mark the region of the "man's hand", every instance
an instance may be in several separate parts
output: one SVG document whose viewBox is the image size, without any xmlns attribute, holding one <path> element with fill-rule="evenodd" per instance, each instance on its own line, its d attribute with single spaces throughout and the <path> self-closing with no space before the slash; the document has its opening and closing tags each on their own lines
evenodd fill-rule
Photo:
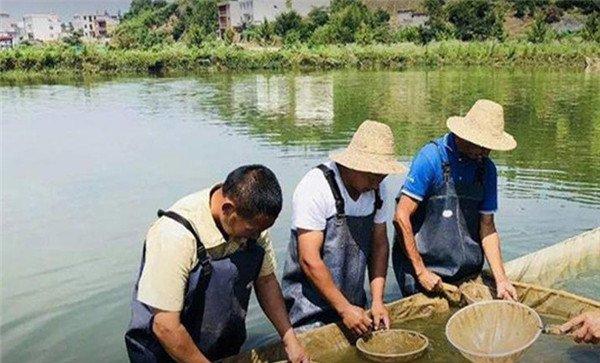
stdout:
<svg viewBox="0 0 600 363">
<path fill-rule="evenodd" d="M 563 333 L 571 333 L 576 342 L 581 342 L 597 344 L 600 343 L 600 311 L 590 311 L 579 315 L 561 326 L 560 328 Z"/>
<path fill-rule="evenodd" d="M 299 342 L 295 334 L 291 328 L 285 334 L 282 339 L 287 358 L 289 362 L 296 363 L 309 363 L 310 359 L 308 355 L 305 351 L 303 347 Z"/>
<path fill-rule="evenodd" d="M 365 334 L 369 332 L 373 322 L 369 317 L 366 311 L 358 306 L 353 305 L 349 305 L 340 312 L 344 326 L 345 325 L 349 329 L 359 336 Z"/>
<path fill-rule="evenodd" d="M 426 291 L 430 292 L 435 290 L 442 289 L 442 278 L 428 269 L 426 268 L 421 271 L 417 273 L 417 279 L 420 284 Z"/>
<path fill-rule="evenodd" d="M 177 362 L 194 363 L 206 363 L 210 362 L 202 353 L 195 344 L 185 327 L 181 324 L 179 312 L 173 312 L 154 309 L 154 316 L 152 328 L 153 332 L 167 353 Z"/>
<path fill-rule="evenodd" d="M 299 342 L 290 323 L 279 284 L 273 272 L 271 274 L 257 278 L 255 281 L 255 286 L 257 298 L 261 307 L 281 337 L 283 342 L 288 359 L 294 363 L 305 363 L 310 361 L 304 349 Z"/>
<path fill-rule="evenodd" d="M 390 322 L 389 313 L 387 309 L 382 302 L 374 302 L 371 308 L 371 312 L 373 317 L 374 330 L 382 329 L 390 329 Z"/>
<path fill-rule="evenodd" d="M 497 297 L 501 299 L 512 301 L 518 301 L 518 296 L 516 290 L 510 281 L 508 279 L 504 280 L 498 281 L 496 283 Z"/>
</svg>

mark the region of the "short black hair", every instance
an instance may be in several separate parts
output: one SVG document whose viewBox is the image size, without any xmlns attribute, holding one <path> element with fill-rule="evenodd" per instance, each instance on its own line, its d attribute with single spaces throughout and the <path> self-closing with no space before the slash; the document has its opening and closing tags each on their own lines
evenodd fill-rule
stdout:
<svg viewBox="0 0 600 363">
<path fill-rule="evenodd" d="M 251 219 L 261 215 L 272 217 L 277 217 L 281 211 L 283 198 L 281 188 L 275 174 L 268 168 L 262 165 L 256 164 L 239 167 L 232 171 L 227 177 L 222 187 L 223 194 L 235 203 L 237 213 L 244 218 Z"/>
</svg>

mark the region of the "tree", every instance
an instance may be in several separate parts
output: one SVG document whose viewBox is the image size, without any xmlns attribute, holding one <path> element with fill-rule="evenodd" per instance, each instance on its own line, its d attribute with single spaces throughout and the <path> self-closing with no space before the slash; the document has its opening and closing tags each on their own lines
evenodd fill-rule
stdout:
<svg viewBox="0 0 600 363">
<path fill-rule="evenodd" d="M 82 30 L 78 30 L 72 32 L 67 36 L 63 38 L 63 42 L 68 45 L 77 47 L 82 45 L 83 44 L 82 40 L 83 34 Z"/>
<path fill-rule="evenodd" d="M 317 28 L 326 24 L 329 20 L 329 15 L 327 11 L 323 8 L 321 7 L 317 7 L 319 8 L 314 8 L 308 13 L 307 20 L 309 24 L 314 27 L 313 30 Z"/>
<path fill-rule="evenodd" d="M 295 30 L 300 31 L 302 27 L 302 18 L 297 12 L 293 11 L 294 10 L 280 14 L 275 20 L 274 23 L 274 29 L 276 34 L 283 37 L 289 32 Z"/>
<path fill-rule="evenodd" d="M 448 4 L 448 19 L 455 27 L 455 33 L 456 37 L 464 41 L 479 40 L 483 40 L 494 37 L 499 39 L 503 38 L 504 34 L 503 25 L 504 15 L 500 8 L 493 2 L 486 0 L 459 0 Z"/>
<path fill-rule="evenodd" d="M 442 0 L 426 0 L 425 3 L 429 17 L 424 26 L 419 26 L 420 40 L 423 43 L 427 43 L 433 40 L 442 40 L 450 38 L 453 36 L 454 30 L 451 24 L 447 20 L 447 13 L 444 7 L 446 1 Z"/>
<path fill-rule="evenodd" d="M 588 15 L 583 32 L 582 30 L 582 35 L 584 39 L 589 41 L 600 42 L 600 13 L 596 12 L 595 13 Z"/>
<path fill-rule="evenodd" d="M 529 42 L 536 43 L 542 43 L 549 39 L 550 33 L 550 29 L 548 25 L 545 20 L 545 16 L 539 13 L 535 18 L 530 28 L 527 33 L 527 38 Z"/>
</svg>

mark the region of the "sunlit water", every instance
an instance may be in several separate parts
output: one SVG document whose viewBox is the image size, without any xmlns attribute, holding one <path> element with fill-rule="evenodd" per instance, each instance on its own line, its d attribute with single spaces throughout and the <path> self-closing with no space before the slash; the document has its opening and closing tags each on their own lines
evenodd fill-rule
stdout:
<svg viewBox="0 0 600 363">
<path fill-rule="evenodd" d="M 329 150 L 343 146 L 359 124 L 368 118 L 385 122 L 394 129 L 399 159 L 408 164 L 413 154 L 426 142 L 445 132 L 446 117 L 465 113 L 477 98 L 489 98 L 504 104 L 508 129 L 520 143 L 516 151 L 492 154 L 499 167 L 500 210 L 496 216 L 506 259 L 514 258 L 600 225 L 600 76 L 581 73 L 537 70 L 460 69 L 456 70 L 389 72 L 343 72 L 276 75 L 272 74 L 216 75 L 195 78 L 122 80 L 79 85 L 0 87 L 2 106 L 2 362 L 122 361 L 126 359 L 122 336 L 130 318 L 129 300 L 146 230 L 155 217 L 156 209 L 167 207 L 181 197 L 222 180 L 230 170 L 243 163 L 264 163 L 276 172 L 284 189 L 284 209 L 272 232 L 281 272 L 289 231 L 291 193 L 304 173 L 325 158 Z M 274 331 L 253 299 L 247 321 L 249 336 L 246 348 L 274 339 Z M 596 273 L 564 285 L 571 291 L 600 299 L 600 282 Z M 392 278 L 385 291 L 388 301 L 399 296 Z M 394 178 L 398 188 L 403 178 Z"/>
</svg>

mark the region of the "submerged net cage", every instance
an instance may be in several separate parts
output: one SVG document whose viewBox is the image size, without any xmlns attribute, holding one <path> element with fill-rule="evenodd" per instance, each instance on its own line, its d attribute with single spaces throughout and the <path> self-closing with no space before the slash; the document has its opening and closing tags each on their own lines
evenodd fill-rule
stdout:
<svg viewBox="0 0 600 363">
<path fill-rule="evenodd" d="M 556 323 L 561 323 L 583 312 L 591 310 L 600 310 L 600 301 L 576 295 L 569 292 L 548 287 L 584 275 L 600 271 L 600 228 L 598 228 L 534 253 L 512 261 L 506 264 L 507 273 L 513 282 L 519 297 L 519 302 L 531 308 L 544 319 L 554 319 Z M 443 316 L 445 320 L 434 327 L 440 331 L 444 340 L 444 327 L 451 314 L 451 307 L 447 299 L 440 297 L 429 297 L 422 294 L 417 294 L 410 297 L 395 301 L 387 305 L 393 327 L 400 327 L 423 318 L 428 318 L 428 322 L 436 316 Z M 300 334 L 299 339 L 313 360 L 322 362 L 331 360 L 330 357 L 343 356 L 350 351 L 355 351 L 355 338 L 338 322 Z M 274 343 L 244 352 L 224 360 L 226 362 L 245 362 L 262 363 L 285 360 L 285 354 L 281 343 Z M 477 283 L 469 289 L 463 288 L 461 292 L 469 291 L 473 301 L 488 300 L 488 292 L 480 290 L 481 284 Z M 571 350 L 566 345 L 561 348 L 559 344 L 554 344 L 553 349 Z M 592 354 L 600 354 L 600 347 L 596 347 L 592 352 Z M 429 356 L 428 360 L 441 361 L 445 360 Z M 565 342 L 571 342 L 570 338 L 560 337 Z M 537 343 L 533 343 L 532 351 Z"/>
</svg>

